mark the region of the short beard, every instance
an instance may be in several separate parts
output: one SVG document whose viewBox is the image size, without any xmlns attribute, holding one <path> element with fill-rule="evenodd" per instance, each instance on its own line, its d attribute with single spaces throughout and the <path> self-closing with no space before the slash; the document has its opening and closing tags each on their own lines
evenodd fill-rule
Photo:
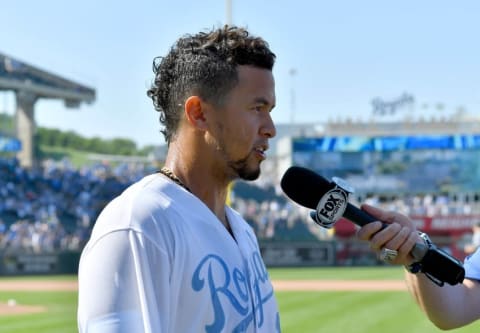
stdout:
<svg viewBox="0 0 480 333">
<path fill-rule="evenodd" d="M 235 172 L 238 177 L 244 180 L 251 181 L 258 179 L 260 175 L 260 167 L 257 168 L 253 170 L 248 168 L 248 159 L 250 155 L 248 155 L 248 156 L 242 159 L 235 161 L 230 161 L 228 162 L 228 166 Z"/>
<path fill-rule="evenodd" d="M 251 154 L 247 154 L 244 158 L 233 161 L 234 160 L 229 160 L 228 155 L 225 148 L 225 145 L 220 142 L 222 141 L 217 141 L 217 149 L 222 152 L 223 156 L 227 161 L 227 165 L 233 172 L 233 177 L 238 178 L 249 181 L 257 180 L 260 175 L 260 167 L 256 168 L 257 169 L 252 170 L 248 168 L 248 160 Z M 225 131 L 223 124 L 217 122 L 218 131 L 223 134 Z"/>
</svg>

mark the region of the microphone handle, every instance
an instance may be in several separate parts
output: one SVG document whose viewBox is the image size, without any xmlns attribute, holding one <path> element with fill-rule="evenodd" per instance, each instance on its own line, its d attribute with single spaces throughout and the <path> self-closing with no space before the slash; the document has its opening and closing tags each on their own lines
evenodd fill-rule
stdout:
<svg viewBox="0 0 480 333">
<path fill-rule="evenodd" d="M 369 223 L 379 221 L 371 215 L 364 211 L 349 203 L 348 203 L 344 213 L 343 217 L 360 226 L 363 226 Z M 414 247 L 410 253 L 415 260 L 416 261 L 421 261 L 426 254 L 428 250 L 428 246 L 423 242 L 421 243 L 416 243 Z M 386 228 L 387 224 L 384 223 L 382 229 Z"/>
<path fill-rule="evenodd" d="M 421 243 L 416 243 L 409 254 L 414 258 L 414 263 L 419 263 L 419 269 L 431 280 L 439 286 L 443 286 L 444 282 L 454 285 L 463 281 L 465 275 L 465 271 L 461 262 L 444 251 L 438 248 L 431 242 L 428 244 L 422 241 Z M 360 226 L 363 226 L 367 224 L 378 220 L 366 212 L 347 202 L 347 206 L 343 214 L 343 217 Z M 318 225 L 329 228 L 332 227 L 332 224 L 325 225 L 318 221 L 316 211 L 311 211 L 310 216 Z M 386 228 L 389 224 L 383 223 L 382 229 Z"/>
</svg>

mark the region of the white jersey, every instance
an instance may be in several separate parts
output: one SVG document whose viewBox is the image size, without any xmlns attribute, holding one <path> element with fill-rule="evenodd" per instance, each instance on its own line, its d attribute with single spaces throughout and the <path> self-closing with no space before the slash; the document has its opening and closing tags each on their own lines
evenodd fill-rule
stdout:
<svg viewBox="0 0 480 333">
<path fill-rule="evenodd" d="M 79 269 L 79 290 L 78 323 L 80 333 L 155 332 L 166 332 L 179 333 L 188 332 L 280 332 L 278 309 L 272 285 L 260 253 L 256 238 L 251 228 L 238 213 L 227 206 L 226 212 L 235 240 L 208 207 L 194 195 L 159 174 L 144 177 L 107 205 L 96 222 L 91 237 L 82 254 Z"/>
<path fill-rule="evenodd" d="M 470 279 L 479 280 L 480 280 L 480 249 L 477 249 L 474 253 L 466 257 L 464 263 L 465 273 L 465 277 Z"/>
</svg>

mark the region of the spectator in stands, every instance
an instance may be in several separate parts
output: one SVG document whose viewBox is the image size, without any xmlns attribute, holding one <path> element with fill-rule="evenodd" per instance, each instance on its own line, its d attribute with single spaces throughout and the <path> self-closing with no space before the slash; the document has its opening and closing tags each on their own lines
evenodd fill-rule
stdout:
<svg viewBox="0 0 480 333">
<path fill-rule="evenodd" d="M 431 281 L 426 275 L 419 273 L 411 273 L 410 269 L 406 269 L 406 280 L 409 290 L 421 308 L 435 325 L 442 329 L 452 329 L 464 326 L 480 318 L 480 251 L 476 250 L 472 255 L 465 259 L 465 278 L 462 284 L 452 286 L 447 284 L 442 287 Z M 397 251 L 398 255 L 390 263 L 403 265 L 408 268 L 414 260 L 410 253 L 415 243 L 425 242 L 419 235 L 412 220 L 398 213 L 389 212 L 367 205 L 363 205 L 363 209 L 389 226 L 382 230 L 382 223 L 378 222 L 370 223 L 362 227 L 358 232 L 359 238 L 370 242 L 370 246 L 379 253 L 384 248 Z"/>
<path fill-rule="evenodd" d="M 467 244 L 466 244 L 464 248 L 464 252 L 468 255 L 470 255 L 474 253 L 480 245 L 480 221 L 479 221 L 472 226 L 472 237 L 471 241 Z"/>
<path fill-rule="evenodd" d="M 6 231 L 6 226 L 3 220 L 0 217 L 0 249 L 1 247 L 2 241 Z"/>
</svg>

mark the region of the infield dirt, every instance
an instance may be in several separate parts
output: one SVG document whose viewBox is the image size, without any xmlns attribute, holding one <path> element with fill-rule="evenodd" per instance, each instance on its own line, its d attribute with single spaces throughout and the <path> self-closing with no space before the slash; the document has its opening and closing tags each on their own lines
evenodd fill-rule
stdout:
<svg viewBox="0 0 480 333">
<path fill-rule="evenodd" d="M 282 291 L 326 291 L 330 290 L 335 291 L 388 291 L 407 290 L 404 280 L 274 280 L 272 282 L 275 290 Z M 75 291 L 79 288 L 77 281 L 0 281 L 0 291 Z"/>
<path fill-rule="evenodd" d="M 403 291 L 407 289 L 404 281 L 400 280 L 272 280 L 275 291 Z M 77 281 L 35 281 L 31 280 L 21 281 L 10 281 L 0 281 L 0 291 L 74 291 L 78 290 L 78 285 Z M 46 307 L 15 304 L 15 305 L 4 303 L 7 300 L 0 300 L 0 315 L 8 315 L 43 312 L 46 311 Z"/>
</svg>

